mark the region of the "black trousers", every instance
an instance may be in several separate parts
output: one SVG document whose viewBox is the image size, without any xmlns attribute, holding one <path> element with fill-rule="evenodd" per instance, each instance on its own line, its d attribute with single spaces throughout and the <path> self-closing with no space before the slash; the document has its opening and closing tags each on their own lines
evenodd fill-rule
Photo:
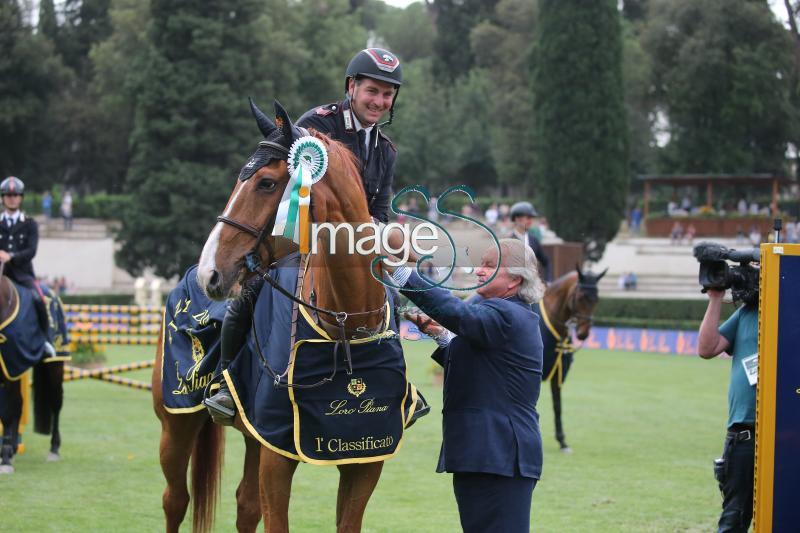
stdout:
<svg viewBox="0 0 800 533">
<path fill-rule="evenodd" d="M 530 517 L 532 496 L 537 480 L 532 478 L 518 477 L 509 477 L 492 474 L 478 473 L 453 473 L 453 485 L 463 531 L 469 533 L 501 532 L 506 533 L 528 533 L 530 529 Z"/>
<path fill-rule="evenodd" d="M 746 533 L 749 528 L 753 514 L 754 462 L 755 440 L 754 430 L 738 428 L 727 433 L 723 452 L 722 463 L 715 467 L 715 474 L 723 497 L 722 512 L 718 524 L 718 533 Z"/>
</svg>

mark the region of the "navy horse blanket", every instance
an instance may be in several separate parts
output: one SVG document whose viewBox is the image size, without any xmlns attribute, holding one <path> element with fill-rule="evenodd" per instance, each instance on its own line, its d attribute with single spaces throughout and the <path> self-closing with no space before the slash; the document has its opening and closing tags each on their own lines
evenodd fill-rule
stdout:
<svg viewBox="0 0 800 533">
<path fill-rule="evenodd" d="M 56 357 L 45 358 L 44 345 L 46 339 L 40 328 L 34 304 L 33 289 L 12 282 L 12 290 L 16 292 L 16 304 L 8 318 L 0 326 L 0 369 L 7 380 L 16 381 L 29 369 L 40 362 L 69 361 L 69 336 L 62 304 L 57 295 L 44 285 L 41 286 L 49 317 L 49 333 L 51 342 L 56 350 Z"/>
<path fill-rule="evenodd" d="M 544 306 L 542 299 L 538 304 L 539 308 L 539 314 L 541 318 L 539 322 L 543 344 L 543 372 L 544 380 L 556 379 L 559 387 L 563 385 L 574 358 L 575 348 L 569 335 L 561 336 L 552 324 Z"/>
<path fill-rule="evenodd" d="M 387 300 L 386 320 L 382 332 L 366 339 L 350 341 L 352 370 L 346 362 L 344 348 L 331 339 L 301 305 L 298 311 L 294 343 L 291 338 L 293 301 L 266 284 L 256 303 L 254 317 L 255 328 L 248 341 L 249 353 L 243 351 L 224 373 L 234 397 L 239 415 L 250 434 L 273 451 L 298 461 L 327 465 L 381 461 L 393 457 L 400 448 L 406 424 L 416 407 L 417 391 L 408 381 L 392 300 Z M 281 287 L 294 294 L 297 289 L 299 258 L 295 256 L 271 272 Z"/>
<path fill-rule="evenodd" d="M 168 296 L 163 320 L 162 371 L 162 382 L 163 404 L 166 410 L 171 413 L 188 413 L 201 410 L 204 391 L 218 372 L 220 353 L 220 328 L 227 306 L 227 302 L 217 302 L 209 299 L 197 283 L 196 265 L 188 269 L 179 283 Z"/>
</svg>

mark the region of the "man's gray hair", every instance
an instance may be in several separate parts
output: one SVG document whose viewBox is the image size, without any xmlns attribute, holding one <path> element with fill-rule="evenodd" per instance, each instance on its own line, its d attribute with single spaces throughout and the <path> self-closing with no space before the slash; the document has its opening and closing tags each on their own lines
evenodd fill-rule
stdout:
<svg viewBox="0 0 800 533">
<path fill-rule="evenodd" d="M 536 303 L 541 299 L 546 288 L 540 277 L 538 267 L 538 261 L 532 248 L 522 241 L 514 238 L 508 238 L 499 240 L 502 256 L 502 265 L 507 269 L 508 273 L 523 278 L 517 294 L 524 301 L 528 303 Z"/>
</svg>

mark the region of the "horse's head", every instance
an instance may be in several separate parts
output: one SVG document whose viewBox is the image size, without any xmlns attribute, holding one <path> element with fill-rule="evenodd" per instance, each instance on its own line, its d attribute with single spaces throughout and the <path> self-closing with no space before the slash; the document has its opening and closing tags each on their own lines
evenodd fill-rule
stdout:
<svg viewBox="0 0 800 533">
<path fill-rule="evenodd" d="M 251 252 L 256 255 L 263 265 L 269 265 L 295 248 L 294 243 L 284 239 L 277 239 L 271 236 L 279 203 L 289 179 L 286 163 L 290 148 L 295 140 L 303 135 L 302 131 L 292 125 L 287 113 L 279 103 L 275 101 L 276 122 L 271 121 L 251 100 L 250 105 L 258 126 L 265 139 L 243 167 L 223 213 L 209 235 L 202 252 L 197 273 L 198 282 L 210 298 L 223 299 L 231 295 L 237 283 L 246 276 L 245 257 Z"/>
<path fill-rule="evenodd" d="M 590 272 L 582 272 L 576 264 L 577 278 L 572 278 L 577 280 L 570 292 L 568 306 L 570 313 L 570 319 L 575 321 L 576 335 L 578 339 L 582 341 L 588 338 L 591 329 L 593 312 L 599 300 L 598 284 L 600 280 L 606 273 L 607 269 L 597 275 Z"/>
</svg>

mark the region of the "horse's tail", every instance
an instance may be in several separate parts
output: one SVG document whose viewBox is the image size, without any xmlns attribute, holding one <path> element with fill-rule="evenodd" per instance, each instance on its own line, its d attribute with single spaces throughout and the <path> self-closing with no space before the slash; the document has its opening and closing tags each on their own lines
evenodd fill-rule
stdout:
<svg viewBox="0 0 800 533">
<path fill-rule="evenodd" d="M 214 423 L 209 417 L 204 424 L 196 440 L 192 454 L 192 465 L 191 498 L 193 502 L 193 532 L 198 533 L 210 531 L 214 520 L 215 509 L 218 499 L 224 453 L 224 427 Z"/>
<path fill-rule="evenodd" d="M 53 373 L 47 365 L 63 365 L 63 363 L 44 363 L 40 362 L 33 367 L 33 378 L 34 432 L 46 435 L 51 433 L 53 422 L 53 415 L 56 405 L 63 401 L 63 387 L 61 383 L 55 383 L 52 378 Z"/>
</svg>

